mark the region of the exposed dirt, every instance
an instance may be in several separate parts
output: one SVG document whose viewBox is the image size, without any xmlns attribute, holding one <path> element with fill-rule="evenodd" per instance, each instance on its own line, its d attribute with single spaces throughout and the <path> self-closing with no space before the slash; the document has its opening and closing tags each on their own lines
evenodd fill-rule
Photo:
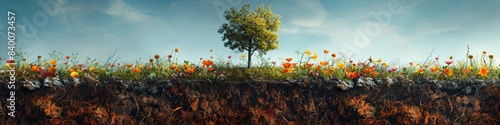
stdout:
<svg viewBox="0 0 500 125">
<path fill-rule="evenodd" d="M 1 124 L 291 124 L 478 124 L 491 124 L 500 123 L 500 86 L 492 84 L 480 87 L 469 87 L 467 93 L 465 87 L 455 90 L 446 90 L 437 88 L 434 84 L 425 83 L 409 86 L 404 86 L 397 83 L 390 87 L 381 84 L 376 88 L 370 88 L 360 87 L 344 91 L 336 88 L 330 89 L 326 83 L 298 82 L 294 83 L 288 82 L 264 81 L 229 82 L 193 81 L 164 81 L 152 83 L 144 83 L 128 81 L 126 87 L 120 82 L 104 82 L 98 86 L 87 85 L 83 84 L 78 86 L 66 85 L 61 88 L 44 87 L 32 91 L 22 88 L 16 91 L 16 118 L 7 116 L 6 101 L 9 91 L 4 84 L 1 88 L 2 115 L 0 120 Z"/>
</svg>

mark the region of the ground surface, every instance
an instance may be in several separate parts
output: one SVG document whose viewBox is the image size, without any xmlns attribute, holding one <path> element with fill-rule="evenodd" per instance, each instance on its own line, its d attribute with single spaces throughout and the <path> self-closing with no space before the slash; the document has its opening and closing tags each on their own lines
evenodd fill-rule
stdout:
<svg viewBox="0 0 500 125">
<path fill-rule="evenodd" d="M 500 123 L 500 88 L 497 83 L 484 85 L 464 82 L 455 89 L 438 88 L 436 84 L 425 82 L 409 86 L 396 83 L 390 86 L 380 84 L 375 88 L 358 87 L 344 91 L 337 88 L 331 83 L 320 81 L 297 81 L 293 82 L 281 81 L 243 81 L 239 82 L 215 81 L 191 81 L 187 80 L 173 81 L 164 80 L 149 83 L 128 81 L 104 81 L 98 86 L 83 84 L 76 86 L 68 84 L 61 88 L 43 87 L 32 91 L 22 88 L 16 91 L 16 118 L 6 116 L 6 100 L 2 99 L 2 113 L 0 123 L 5 124 L 306 124 L 451 124 L 473 124 L 477 123 L 486 124 Z M 4 80 L 0 95 L 3 99 L 8 97 L 8 90 Z"/>
</svg>

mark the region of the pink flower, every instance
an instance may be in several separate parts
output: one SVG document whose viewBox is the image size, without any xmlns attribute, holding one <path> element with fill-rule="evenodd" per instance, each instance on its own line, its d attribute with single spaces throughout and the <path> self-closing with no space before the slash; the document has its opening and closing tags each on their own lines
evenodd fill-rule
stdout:
<svg viewBox="0 0 500 125">
<path fill-rule="evenodd" d="M 434 59 L 439 60 L 439 56 L 438 56 Z"/>
<path fill-rule="evenodd" d="M 392 68 L 387 68 L 387 72 L 392 72 L 393 71 Z"/>
<path fill-rule="evenodd" d="M 231 59 L 232 56 L 228 56 L 227 58 Z"/>
<path fill-rule="evenodd" d="M 449 65 L 453 63 L 453 61 L 452 60 L 448 60 L 444 62 L 448 65 Z"/>
<path fill-rule="evenodd" d="M 274 65 L 276 64 L 276 61 L 274 61 L 270 62 Z"/>
<path fill-rule="evenodd" d="M 203 58 L 200 58 L 200 60 L 203 60 Z"/>
<path fill-rule="evenodd" d="M 168 58 L 172 58 L 172 55 L 170 54 L 169 53 Z"/>
<path fill-rule="evenodd" d="M 80 67 L 84 65 L 81 63 L 79 63 L 78 66 L 80 66 Z"/>
<path fill-rule="evenodd" d="M 396 71 L 398 68 L 397 67 L 393 67 L 392 70 L 392 71 Z"/>
</svg>

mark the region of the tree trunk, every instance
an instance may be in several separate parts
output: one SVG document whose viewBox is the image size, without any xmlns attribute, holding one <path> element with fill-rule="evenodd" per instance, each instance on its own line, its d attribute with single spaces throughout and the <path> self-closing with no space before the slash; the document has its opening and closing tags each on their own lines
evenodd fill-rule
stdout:
<svg viewBox="0 0 500 125">
<path fill-rule="evenodd" d="M 248 62 L 247 66 L 248 64 L 247 68 L 250 68 L 251 66 L 251 56 L 252 58 L 251 53 L 251 48 L 248 52 L 248 60 L 247 64 Z"/>
<path fill-rule="evenodd" d="M 252 51 L 253 45 L 252 40 L 253 39 L 249 38 L 249 44 L 247 52 L 248 50 L 248 57 L 247 68 L 249 69 L 251 67 L 251 63 Z"/>
</svg>

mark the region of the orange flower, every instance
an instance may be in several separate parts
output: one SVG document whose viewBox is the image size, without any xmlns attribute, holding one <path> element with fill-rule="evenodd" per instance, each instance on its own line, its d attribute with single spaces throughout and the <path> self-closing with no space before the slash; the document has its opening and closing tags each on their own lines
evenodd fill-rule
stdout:
<svg viewBox="0 0 500 125">
<path fill-rule="evenodd" d="M 289 57 L 284 59 L 288 62 L 292 61 L 293 58 Z"/>
<path fill-rule="evenodd" d="M 375 77 L 379 76 L 378 75 L 378 73 L 376 72 L 372 72 L 372 76 Z"/>
<path fill-rule="evenodd" d="M 132 68 L 132 72 L 139 73 L 142 71 L 138 68 Z"/>
<path fill-rule="evenodd" d="M 32 66 L 32 71 L 37 73 L 41 71 L 40 67 L 34 66 Z"/>
<path fill-rule="evenodd" d="M 331 54 L 332 58 L 335 58 L 337 56 L 335 55 L 337 54 L 333 53 Z"/>
<path fill-rule="evenodd" d="M 195 71 L 195 69 L 190 67 L 186 69 L 185 72 L 191 74 L 193 74 Z"/>
<path fill-rule="evenodd" d="M 134 64 L 128 64 L 125 66 L 130 67 L 134 66 L 132 65 Z"/>
<path fill-rule="evenodd" d="M 282 71 L 285 73 L 290 73 L 294 70 L 290 68 L 286 68 Z"/>
<path fill-rule="evenodd" d="M 213 61 L 209 60 L 203 60 L 202 63 L 203 65 L 208 67 L 209 66 L 213 65 Z"/>
<path fill-rule="evenodd" d="M 70 59 L 70 56 L 66 56 L 66 59 Z"/>
<path fill-rule="evenodd" d="M 325 71 L 329 74 L 333 74 L 334 70 L 330 68 L 329 68 Z"/>
<path fill-rule="evenodd" d="M 367 67 L 369 68 L 364 68 L 363 71 L 365 73 L 369 73 L 373 72 L 374 68 L 372 67 Z"/>
<path fill-rule="evenodd" d="M 488 71 L 484 66 L 483 69 L 482 67 L 478 73 L 480 75 L 484 77 L 485 76 L 487 76 L 488 72 Z"/>
<path fill-rule="evenodd" d="M 304 64 L 302 68 L 308 68 L 313 66 L 313 63 L 308 63 Z"/>
<path fill-rule="evenodd" d="M 207 68 L 208 71 L 211 72 L 215 70 L 215 68 Z"/>
<path fill-rule="evenodd" d="M 469 69 L 465 69 L 461 72 L 466 73 L 470 73 L 472 71 Z"/>
<path fill-rule="evenodd" d="M 443 72 L 449 76 L 452 76 L 453 74 L 452 70 L 446 69 L 444 69 Z"/>
<path fill-rule="evenodd" d="M 320 65 L 324 66 L 328 65 L 328 62 L 326 61 L 322 61 L 321 60 Z"/>
<path fill-rule="evenodd" d="M 437 71 L 438 71 L 439 68 L 436 66 L 431 68 L 430 69 L 432 73 L 433 71 L 433 73 Z"/>
<path fill-rule="evenodd" d="M 346 77 L 350 78 L 348 79 L 353 79 L 358 77 L 360 75 L 356 72 L 346 72 Z"/>
<path fill-rule="evenodd" d="M 157 54 L 155 54 L 154 58 L 157 59 L 159 59 L 160 56 Z"/>
<path fill-rule="evenodd" d="M 170 66 L 169 65 L 169 69 L 173 70 L 174 69 L 177 67 L 174 65 Z"/>
<path fill-rule="evenodd" d="M 319 70 L 321 66 L 320 67 L 319 65 L 315 67 L 315 70 Z"/>
<path fill-rule="evenodd" d="M 328 54 L 329 52 L 329 50 L 324 50 L 324 52 L 323 50 L 324 54 Z"/>
<path fill-rule="evenodd" d="M 286 62 L 281 65 L 285 68 L 290 68 L 291 67 L 291 63 L 287 62 Z"/>
<path fill-rule="evenodd" d="M 179 49 L 177 48 L 175 48 L 175 52 L 178 53 L 179 51 Z"/>
</svg>

